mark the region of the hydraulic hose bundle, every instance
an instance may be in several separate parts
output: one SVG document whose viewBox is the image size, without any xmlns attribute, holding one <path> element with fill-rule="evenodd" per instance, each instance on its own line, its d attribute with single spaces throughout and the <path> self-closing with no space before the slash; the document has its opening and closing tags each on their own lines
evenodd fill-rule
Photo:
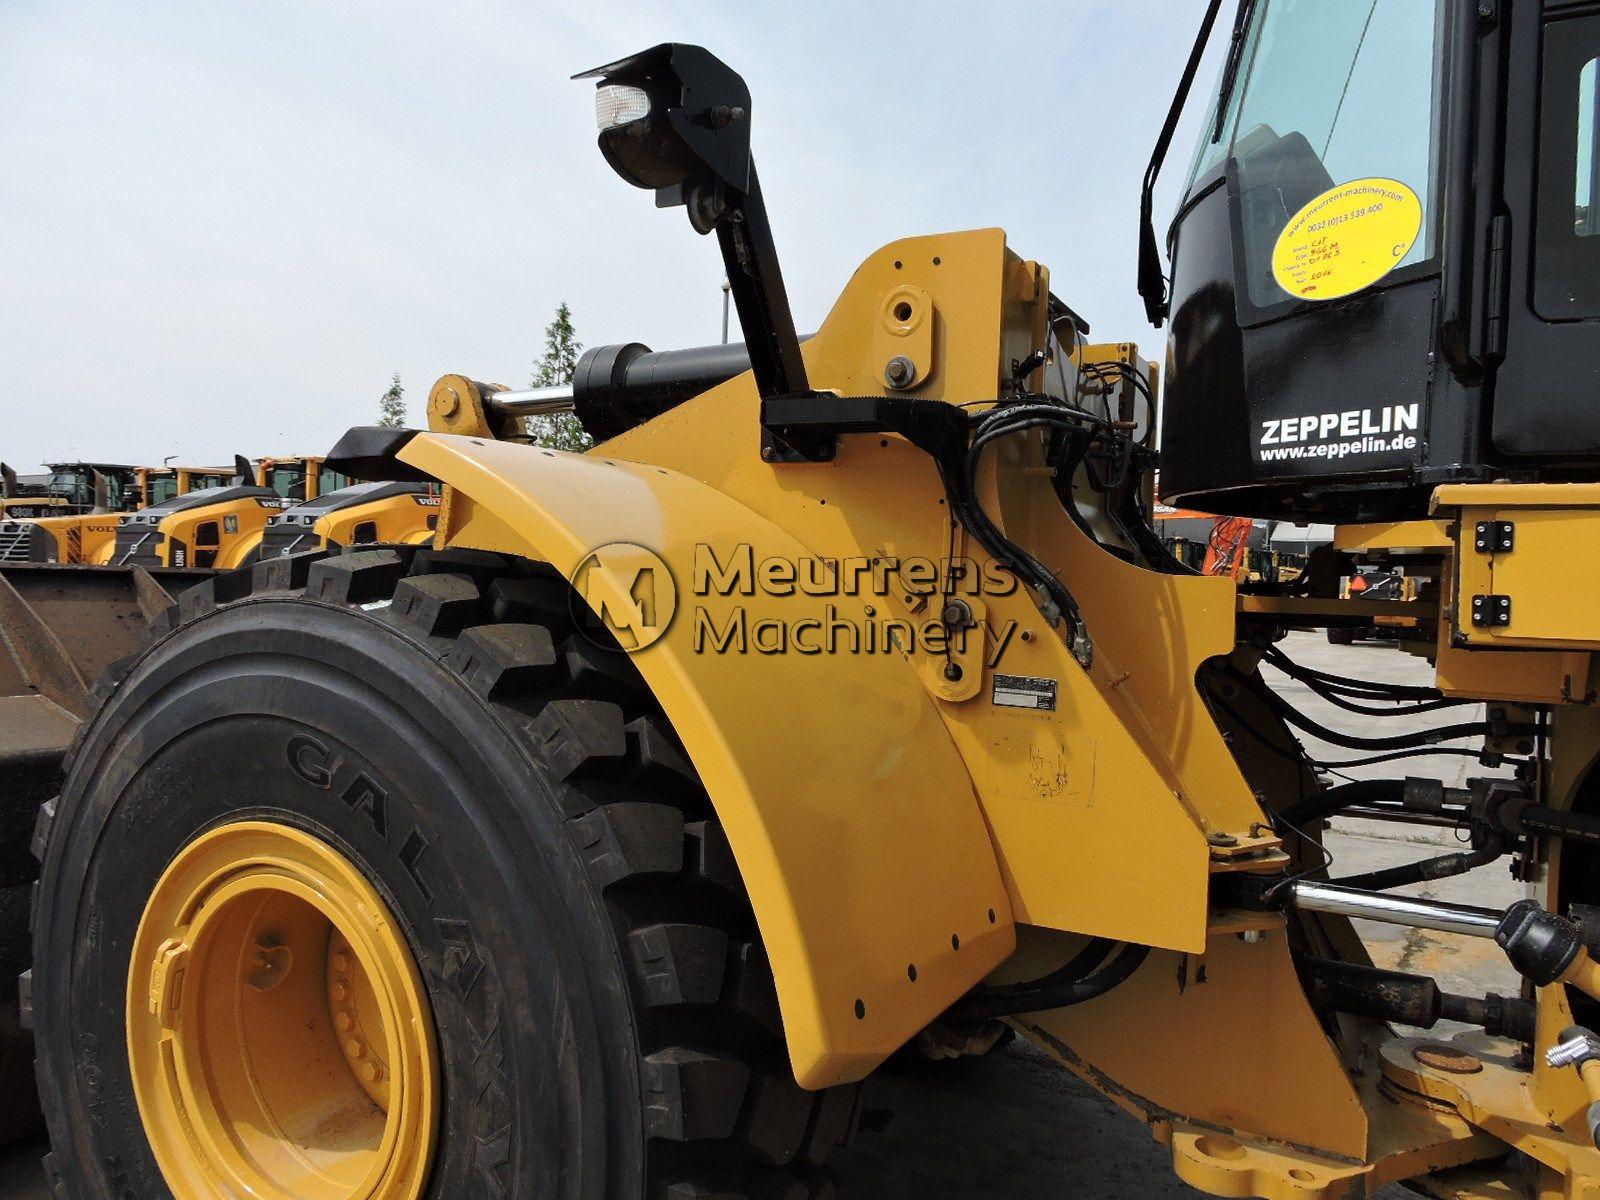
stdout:
<svg viewBox="0 0 1600 1200">
<path fill-rule="evenodd" d="M 1062 967 L 1038 979 L 1024 983 L 976 989 L 952 1011 L 954 1016 L 971 1019 L 991 1019 L 1023 1013 L 1044 1011 L 1083 1003 L 1105 994 L 1128 979 L 1144 962 L 1151 949 L 1147 946 L 1124 943 L 1119 945 L 1108 939 L 1095 938 Z"/>
<path fill-rule="evenodd" d="M 984 510 L 977 494 L 977 480 L 985 449 L 996 441 L 1031 430 L 1052 430 L 1064 444 L 1062 460 L 1057 466 L 1057 490 L 1075 521 L 1084 524 L 1070 503 L 1071 480 L 1081 466 L 1092 487 L 1107 495 L 1126 493 L 1134 479 L 1141 450 L 1110 418 L 1056 398 L 1021 391 L 972 419 L 969 441 L 959 469 L 942 461 L 938 465 L 952 509 L 959 523 L 990 555 L 1047 599 L 1046 618 L 1066 620 L 1070 630 L 1069 643 L 1077 660 L 1086 668 L 1092 660 L 1093 646 L 1079 606 L 1068 587 L 1033 555 L 1005 535 Z M 1080 375 L 1107 385 L 1124 378 L 1154 405 L 1147 380 L 1117 363 L 1084 363 Z M 1141 541 L 1130 529 L 1130 537 L 1147 556 L 1154 554 L 1164 569 L 1172 569 L 1169 556 L 1152 534 Z M 1016 377 L 1022 378 L 1039 364 L 1030 360 L 1017 366 Z M 1141 513 L 1136 525 L 1145 527 Z"/>
</svg>

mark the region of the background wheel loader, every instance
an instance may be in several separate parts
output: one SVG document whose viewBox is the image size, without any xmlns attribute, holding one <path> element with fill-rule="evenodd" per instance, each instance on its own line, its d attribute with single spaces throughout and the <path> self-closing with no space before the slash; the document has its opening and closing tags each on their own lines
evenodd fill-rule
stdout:
<svg viewBox="0 0 1600 1200">
<path fill-rule="evenodd" d="M 0 521 L 0 562 L 55 562 L 104 565 L 112 560 L 120 513 L 138 511 L 188 493 L 225 486 L 233 476 L 235 469 L 214 467 L 109 467 L 104 464 L 56 464 L 44 484 L 36 486 L 40 496 L 23 498 L 5 510 L 6 521 Z"/>
<path fill-rule="evenodd" d="M 284 552 L 281 546 L 333 548 L 376 541 L 415 545 L 431 536 L 438 503 L 437 491 L 424 484 L 351 486 L 349 477 L 326 465 L 323 456 L 261 458 L 254 464 L 240 457 L 233 474 L 234 486 L 176 497 L 121 519 L 114 547 L 105 560 L 123 566 L 173 566 L 227 570 L 252 564 L 262 557 Z"/>
<path fill-rule="evenodd" d="M 7 464 L 0 462 L 0 518 L 13 519 L 49 515 L 51 511 L 68 505 L 66 497 L 52 494 L 48 485 L 48 476 L 21 477 Z"/>
<path fill-rule="evenodd" d="M 108 463 L 69 462 L 48 464 L 45 480 L 28 488 L 37 495 L 18 498 L 19 504 L 8 500 L 0 520 L 0 562 L 54 561 L 89 562 L 114 539 L 117 514 L 137 506 L 140 496 L 140 468 Z"/>
<path fill-rule="evenodd" d="M 832 1194 L 821 1160 L 852 1128 L 858 1081 L 930 1025 L 969 1035 L 1002 1020 L 1151 1128 L 1185 1181 L 1222 1196 L 1339 1197 L 1403 1181 L 1438 1197 L 1586 1196 L 1600 1187 L 1600 969 L 1595 965 L 1600 793 L 1594 589 L 1568 566 L 1600 531 L 1600 411 L 1580 399 L 1600 360 L 1591 212 L 1600 16 L 1589 3 L 1244 2 L 1163 269 L 1149 198 L 1221 2 L 1213 2 L 1146 179 L 1140 285 L 1153 323 L 1170 324 L 1166 379 L 1127 341 L 1099 341 L 997 229 L 907 238 L 867 257 L 806 345 L 797 340 L 751 153 L 752 98 L 736 73 L 701 48 L 668 43 L 594 71 L 601 150 L 619 174 L 718 239 L 746 346 L 656 353 L 637 343 L 589 351 L 568 394 L 508 393 L 447 375 L 429 398 L 430 431 L 352 430 L 329 461 L 358 478 L 444 485 L 433 544 L 286 555 L 196 584 L 107 676 L 33 841 L 44 858 L 22 1008 L 34 1027 L 57 1189 L 84 1196 L 793 1198 Z M 1284 653 L 1282 634 L 1350 618 L 1339 580 L 1378 558 L 1427 579 L 1401 638 L 1435 666 L 1434 687 L 1403 687 L 1308 669 Z M 1151 477 L 1159 460 L 1164 498 L 1208 513 L 1335 524 L 1335 543 L 1292 582 L 1258 592 L 1184 569 L 1151 529 Z M 1430 977 L 1372 967 L 1350 918 L 1492 940 L 1523 981 L 1515 995 L 1452 995 Z M 1349 814 L 1458 828 L 1463 850 L 1354 878 L 1321 845 L 1322 823 Z M 1423 732 L 1358 737 L 1310 717 L 1265 685 L 1268 672 L 1297 681 L 1347 712 L 1438 714 Z M 1406 884 L 1509 865 L 1530 896 L 1505 911 L 1396 892 Z M 600 445 L 576 456 L 504 440 L 526 414 L 570 405 Z M 1405 761 L 1466 738 L 1485 772 L 1462 787 L 1404 775 Z M 1344 770 L 1393 762 L 1392 778 L 1345 782 Z"/>
</svg>

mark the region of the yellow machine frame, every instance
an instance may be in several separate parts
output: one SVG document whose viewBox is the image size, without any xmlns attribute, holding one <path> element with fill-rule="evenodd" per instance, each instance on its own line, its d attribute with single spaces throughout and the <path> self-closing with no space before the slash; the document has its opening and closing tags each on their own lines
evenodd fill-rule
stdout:
<svg viewBox="0 0 1600 1200">
<path fill-rule="evenodd" d="M 1367 614 L 1371 603 L 1238 597 L 1232 580 L 1153 574 L 1109 554 L 1066 519 L 1034 442 L 1002 443 L 983 482 L 990 511 L 1073 587 L 1095 641 L 1087 670 L 1023 591 L 970 596 L 972 635 L 957 649 L 901 644 L 888 654 L 806 653 L 727 655 L 704 642 L 742 612 L 750 628 L 844 619 L 859 626 L 916 626 L 930 594 L 894 585 L 857 593 L 739 585 L 791 578 L 770 563 L 824 562 L 837 584 L 853 563 L 898 564 L 985 559 L 951 524 L 930 462 L 897 435 L 845 437 L 833 462 L 779 465 L 761 457 L 753 382 L 743 375 L 581 456 L 493 441 L 471 383 L 447 376 L 429 409 L 434 433 L 414 437 L 399 458 L 447 484 L 437 543 L 533 556 L 562 570 L 608 624 L 639 636 L 632 655 L 685 742 L 726 825 L 772 958 L 795 1075 L 808 1088 L 859 1078 L 977 983 L 1038 977 L 1095 935 L 1156 946 L 1149 964 L 1110 998 L 1013 1022 L 1080 1076 L 1150 1124 L 1185 1180 L 1220 1195 L 1330 1196 L 1429 1173 L 1441 1194 L 1476 1195 L 1472 1164 L 1516 1146 L 1566 1180 L 1569 1194 L 1600 1186 L 1600 1156 L 1585 1132 L 1579 1076 L 1536 1070 L 1532 1094 L 1494 1046 L 1477 1046 L 1477 1074 L 1443 1079 L 1372 1023 L 1346 1021 L 1332 1038 L 1306 999 L 1290 955 L 1295 936 L 1359 961 L 1360 947 L 1344 918 L 1319 917 L 1294 934 L 1280 914 L 1231 911 L 1212 902 L 1212 882 L 1236 870 L 1279 870 L 1289 860 L 1194 681 L 1203 664 L 1236 651 L 1236 621 L 1335 607 Z M 1519 602 L 1569 568 L 1573 536 L 1600 536 L 1600 489 L 1443 488 L 1438 520 L 1343 531 L 1346 548 L 1430 555 L 1458 599 L 1447 608 L 1407 602 L 1448 693 L 1562 705 L 1589 697 L 1599 632 L 1582 606 Z M 847 395 L 883 394 L 883 361 L 903 354 L 917 365 L 909 394 L 963 405 L 992 399 L 1009 366 L 1045 341 L 1047 273 L 1008 250 L 999 230 L 896 241 L 865 261 L 804 353 L 813 386 Z M 1460 624 L 1460 598 L 1481 587 L 1515 594 L 1515 622 L 1499 631 L 1500 654 L 1473 653 L 1489 634 Z M 1462 530 L 1515 511 L 1521 560 L 1468 561 Z M 1573 721 L 1557 766 L 1577 789 L 1600 748 L 1600 721 Z M 1053 711 L 995 704 L 997 665 L 1008 675 L 1054 682 Z M 1571 1017 L 1559 984 L 1541 995 L 1541 1042 Z M 661 573 L 675 581 L 669 604 L 641 601 L 640 581 Z M 728 573 L 735 550 L 756 574 Z"/>
</svg>

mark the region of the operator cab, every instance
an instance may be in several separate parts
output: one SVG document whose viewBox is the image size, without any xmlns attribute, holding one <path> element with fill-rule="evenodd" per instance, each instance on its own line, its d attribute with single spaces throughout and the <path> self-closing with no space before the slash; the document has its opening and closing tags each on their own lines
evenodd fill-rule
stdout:
<svg viewBox="0 0 1600 1200">
<path fill-rule="evenodd" d="M 1168 239 L 1171 265 L 1170 334 L 1163 442 L 1163 491 L 1172 502 L 1234 515 L 1347 521 L 1421 516 L 1433 487 L 1451 481 L 1600 477 L 1600 212 L 1595 207 L 1600 8 L 1591 3 L 1521 0 L 1489 9 L 1455 0 L 1377 0 L 1335 5 L 1321 0 L 1243 0 L 1236 17 L 1235 35 Z"/>
</svg>

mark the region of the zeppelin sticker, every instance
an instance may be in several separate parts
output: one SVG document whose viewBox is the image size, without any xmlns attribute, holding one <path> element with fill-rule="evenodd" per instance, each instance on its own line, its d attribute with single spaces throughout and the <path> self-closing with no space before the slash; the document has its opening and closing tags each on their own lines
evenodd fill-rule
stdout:
<svg viewBox="0 0 1600 1200">
<path fill-rule="evenodd" d="M 1326 459 L 1339 460 L 1351 455 L 1414 451 L 1419 444 L 1420 403 L 1350 410 L 1338 412 L 1270 419 L 1262 422 L 1257 448 L 1258 459 L 1263 462 L 1300 459 Z"/>
<path fill-rule="evenodd" d="M 1324 302 L 1348 296 L 1375 284 L 1400 265 L 1414 245 L 1422 229 L 1423 211 L 1419 196 L 1406 184 L 1387 178 L 1367 178 L 1346 183 L 1315 198 L 1292 217 L 1277 239 L 1272 258 L 1273 274 L 1280 287 L 1297 299 Z"/>
</svg>

